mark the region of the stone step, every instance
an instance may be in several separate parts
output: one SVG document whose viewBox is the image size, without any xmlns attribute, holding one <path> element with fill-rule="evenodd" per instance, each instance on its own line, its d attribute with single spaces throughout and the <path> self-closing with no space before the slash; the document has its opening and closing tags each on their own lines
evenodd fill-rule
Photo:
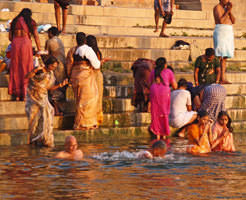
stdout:
<svg viewBox="0 0 246 200">
<path fill-rule="evenodd" d="M 134 88 L 133 85 L 122 85 L 124 86 L 119 85 L 117 86 L 104 86 L 104 97 L 119 98 L 128 98 L 132 97 Z M 227 94 L 228 95 L 246 95 L 246 88 L 245 84 L 233 84 L 229 85 L 222 85 L 226 88 Z M 11 97 L 8 93 L 8 88 L 0 88 L 0 101 L 10 101 L 11 99 Z M 67 88 L 66 93 L 66 99 L 69 101 L 74 100 L 74 96 L 72 87 L 71 86 Z M 177 81 L 179 80 L 178 78 Z"/>
<path fill-rule="evenodd" d="M 213 39 L 210 37 L 193 37 L 175 36 L 167 38 L 154 37 L 136 36 L 138 37 L 132 36 L 124 36 L 108 35 L 110 36 L 97 35 L 97 39 L 99 48 L 103 48 L 130 49 L 171 49 L 177 40 L 182 40 L 189 43 L 192 49 L 199 51 L 198 55 L 204 53 L 205 49 L 209 47 L 213 47 Z M 76 45 L 75 34 L 68 34 L 64 35 L 59 35 L 60 39 L 63 41 L 65 48 L 70 48 Z M 246 45 L 246 39 L 241 38 L 235 38 L 235 46 L 236 50 L 241 50 L 245 49 Z M 5 46 L 9 44 L 8 33 L 1 32 L 0 35 L 2 39 L 0 42 L 0 46 Z M 41 45 L 44 49 L 45 42 L 48 38 L 47 34 L 39 34 Z M 32 44 L 35 46 L 35 43 Z"/>
<path fill-rule="evenodd" d="M 132 85 L 134 84 L 133 75 L 132 73 L 124 73 L 108 71 L 104 71 L 103 73 L 104 79 L 104 85 L 107 86 L 127 86 Z M 244 87 L 241 85 L 238 84 L 240 84 L 246 83 L 246 72 L 227 72 L 226 75 L 228 80 L 233 83 L 231 86 L 230 85 L 224 86 L 227 87 L 234 87 L 233 85 L 236 84 L 241 87 Z M 191 82 L 193 82 L 194 81 L 193 76 L 193 72 L 175 72 L 175 77 L 177 81 L 181 78 L 184 78 Z M 7 87 L 8 87 L 9 74 L 0 74 L 0 88 Z M 3 93 L 5 96 L 6 92 L 6 89 L 3 89 Z M 238 90 L 239 93 L 242 90 Z"/>
<path fill-rule="evenodd" d="M 96 15 L 91 15 L 90 12 L 86 14 L 72 15 L 68 15 L 67 20 L 67 25 L 77 25 L 82 24 L 86 25 L 113 26 L 122 26 L 126 27 L 139 26 L 147 26 L 154 25 L 154 15 L 148 17 L 136 16 L 137 15 L 131 16 L 120 16 L 116 15 L 112 16 L 108 15 L 103 15 L 95 11 Z M 209 19 L 198 17 L 199 13 L 193 18 L 186 18 L 187 14 L 183 13 L 179 13 L 179 15 L 174 15 L 174 18 L 172 22 L 172 26 L 176 27 L 205 28 L 213 28 L 214 24 L 213 20 L 209 18 Z M 37 12 L 33 12 L 32 16 L 35 21 L 39 24 L 56 24 L 54 13 L 44 12 L 46 13 Z M 7 20 L 12 19 L 17 16 L 20 12 L 0 12 L 0 18 L 3 20 Z M 117 12 L 117 8 L 114 12 L 115 13 Z M 99 8 L 95 7 L 97 9 Z"/>
<path fill-rule="evenodd" d="M 89 6 L 71 5 L 68 10 L 68 15 L 75 15 L 84 16 L 88 15 L 95 16 L 99 16 L 122 17 L 136 17 L 149 18 L 153 18 L 154 14 L 154 9 L 152 8 L 127 8 L 112 6 L 114 7 L 94 6 Z M 35 2 L 36 3 L 14 2 L 7 2 L 1 1 L 0 4 L 0 10 L 3 8 L 7 8 L 11 9 L 9 13 L 15 13 L 16 15 L 24 8 L 30 8 L 33 12 L 33 14 L 45 14 L 50 13 L 54 15 L 54 8 L 53 4 L 42 4 Z M 174 14 L 174 18 L 201 19 L 207 19 L 207 12 L 195 11 L 175 10 Z"/>
<path fill-rule="evenodd" d="M 125 127 L 138 126 L 142 126 L 150 123 L 150 117 L 149 113 L 140 113 L 124 112 L 126 113 L 110 114 L 104 114 L 104 119 L 103 123 L 100 127 Z M 1 114 L 0 117 L 0 129 L 1 131 L 12 130 L 21 130 L 28 129 L 28 120 L 25 114 L 17 115 L 5 115 Z M 65 116 L 59 117 L 61 116 L 55 116 L 54 123 L 54 128 L 57 129 L 72 129 L 74 120 L 74 114 L 70 114 L 72 115 Z"/>
<path fill-rule="evenodd" d="M 54 134 L 54 139 L 55 143 L 64 143 L 65 139 L 65 137 L 69 135 L 73 135 L 77 138 L 78 142 L 87 142 L 111 140 L 128 139 L 131 137 L 137 138 L 150 137 L 147 126 L 142 126 L 144 127 L 125 127 L 117 128 L 113 127 L 107 128 L 101 128 L 94 130 L 88 131 L 66 130 L 56 130 L 56 128 L 53 132 Z M 0 134 L 0 146 L 19 145 L 29 144 L 28 143 L 28 134 L 27 130 L 9 130 L 7 131 L 1 131 Z"/>
<path fill-rule="evenodd" d="M 126 113 L 114 114 L 104 114 L 104 119 L 103 124 L 100 126 L 106 128 L 115 127 L 133 127 L 146 126 L 150 124 L 151 122 L 151 117 L 150 113 L 144 113 L 124 112 Z M 28 128 L 28 121 L 26 116 L 24 115 L 0 115 L 0 131 L 17 130 L 27 130 Z M 231 117 L 234 123 L 235 129 L 239 131 L 238 127 L 241 127 L 244 122 L 244 120 L 246 116 L 246 109 L 230 109 L 229 108 L 228 113 Z M 57 129 L 72 129 L 73 125 L 73 115 L 69 116 L 56 116 L 54 120 L 54 128 Z"/>
<path fill-rule="evenodd" d="M 103 100 L 103 112 L 106 113 L 116 113 L 127 112 L 131 112 L 135 110 L 135 107 L 131 105 L 131 99 L 129 98 L 114 98 L 104 97 Z M 21 114 L 25 114 L 25 103 L 23 102 L 7 101 L 0 101 L 0 111 L 1 115 L 10 115 Z M 241 109 L 246 108 L 246 95 L 230 95 L 226 97 L 225 104 L 226 109 Z M 60 105 L 61 109 L 66 113 L 71 113 L 75 112 L 75 104 L 71 97 L 70 101 L 66 102 L 61 102 Z"/>
</svg>

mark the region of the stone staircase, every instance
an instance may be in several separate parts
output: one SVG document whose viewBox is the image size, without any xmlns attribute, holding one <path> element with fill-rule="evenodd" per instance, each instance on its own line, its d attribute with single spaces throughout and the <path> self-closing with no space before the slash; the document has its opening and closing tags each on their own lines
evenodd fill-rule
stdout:
<svg viewBox="0 0 246 200">
<path fill-rule="evenodd" d="M 72 5 L 69 9 L 68 24 L 68 34 L 60 36 L 64 43 L 66 51 L 70 48 L 75 45 L 75 36 L 74 32 L 79 31 L 96 35 L 100 49 L 104 57 L 111 57 L 110 63 L 111 67 L 114 72 L 117 64 L 118 68 L 128 72 L 133 62 L 138 58 L 142 57 L 155 59 L 161 56 L 165 56 L 174 69 L 183 69 L 187 71 L 187 66 L 191 64 L 197 56 L 203 53 L 206 48 L 214 46 L 211 36 L 213 31 L 213 23 L 210 12 L 204 11 L 198 11 L 176 10 L 173 23 L 167 30 L 167 33 L 174 36 L 167 38 L 159 38 L 157 33 L 153 33 L 154 20 L 153 19 L 153 9 L 138 8 L 101 7 Z M 72 133 L 77 134 L 84 139 L 91 140 L 94 136 L 107 138 L 118 134 L 127 137 L 134 135 L 141 136 L 148 136 L 147 128 L 150 122 L 150 117 L 149 113 L 138 113 L 131 104 L 131 99 L 133 88 L 133 79 L 131 73 L 118 73 L 104 70 L 104 97 L 103 101 L 104 117 L 104 121 L 102 127 L 96 131 L 92 131 L 88 134 L 82 134 L 78 131 L 74 131 L 70 130 L 73 124 L 74 103 L 73 94 L 71 88 L 67 88 L 67 102 L 64 102 L 62 106 L 66 115 L 62 117 L 55 117 L 54 130 L 56 141 L 63 141 L 64 136 Z M 8 83 L 8 75 L 0 75 L 0 145 L 13 144 L 25 144 L 27 141 L 26 133 L 28 128 L 28 124 L 24 109 L 24 102 L 18 102 L 12 101 L 7 89 Z M 244 121 L 246 114 L 245 98 L 246 94 L 245 80 L 246 74 L 238 72 L 239 73 L 227 73 L 228 79 L 234 84 L 225 86 L 227 90 L 226 106 L 234 121 L 233 125 L 236 131 L 241 131 L 246 129 L 246 125 Z M 54 11 L 53 5 L 45 3 L 41 4 L 37 3 L 14 2 L 0 1 L 0 9 L 8 7 L 11 12 L 0 12 L 0 21 L 3 22 L 16 16 L 23 7 L 30 7 L 33 11 L 33 18 L 40 24 L 44 24 L 48 23 L 55 24 Z M 234 58 L 229 61 L 229 65 L 244 66 L 246 62 L 246 39 L 237 37 L 235 41 L 236 50 Z M 176 40 L 183 40 L 190 43 L 190 49 L 186 50 L 172 50 L 171 48 Z M 0 33 L 1 40 L 0 47 L 4 49 L 9 42 L 7 33 Z M 184 77 L 193 82 L 193 76 L 191 72 L 184 73 L 176 73 L 177 81 L 180 77 Z M 40 34 L 41 43 L 43 48 L 47 38 L 47 34 Z M 243 34 L 242 27 L 239 26 L 235 32 L 238 37 Z"/>
</svg>

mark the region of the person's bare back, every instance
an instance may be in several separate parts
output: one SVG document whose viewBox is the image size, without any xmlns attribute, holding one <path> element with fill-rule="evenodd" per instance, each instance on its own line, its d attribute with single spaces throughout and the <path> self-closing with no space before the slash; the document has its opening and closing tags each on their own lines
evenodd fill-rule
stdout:
<svg viewBox="0 0 246 200">
<path fill-rule="evenodd" d="M 58 153 L 57 154 L 55 157 L 60 159 L 77 160 L 82 160 L 83 158 L 83 153 L 82 151 L 77 149 L 77 141 L 75 137 L 73 136 L 67 136 L 65 140 L 65 151 L 62 151 Z"/>
</svg>

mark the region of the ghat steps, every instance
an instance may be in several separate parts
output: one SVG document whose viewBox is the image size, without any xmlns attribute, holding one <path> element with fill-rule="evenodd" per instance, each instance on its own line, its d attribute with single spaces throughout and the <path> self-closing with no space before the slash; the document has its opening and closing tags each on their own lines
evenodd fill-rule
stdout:
<svg viewBox="0 0 246 200">
<path fill-rule="evenodd" d="M 111 57 L 111 63 L 120 63 L 125 69 L 129 69 L 135 59 L 142 57 L 155 59 L 161 56 L 165 56 L 175 69 L 179 67 L 184 68 L 207 48 L 213 46 L 212 34 L 214 25 L 211 12 L 202 10 L 198 11 L 176 10 L 174 15 L 173 22 L 167 29 L 167 33 L 175 36 L 168 38 L 159 38 L 157 33 L 153 32 L 154 21 L 153 18 L 153 9 L 137 8 L 101 7 L 72 5 L 69 9 L 68 24 L 68 30 L 69 34 L 59 36 L 64 43 L 66 51 L 70 48 L 75 45 L 75 31 L 82 31 L 88 34 L 93 34 L 97 36 L 99 46 L 104 57 Z M 70 87 L 67 91 L 67 96 L 68 102 L 63 103 L 66 115 L 62 117 L 55 117 L 54 127 L 55 141 L 63 141 L 65 136 L 72 133 L 87 139 L 95 135 L 106 138 L 112 136 L 123 135 L 126 137 L 133 135 L 144 136 L 148 136 L 147 126 L 150 122 L 150 113 L 138 113 L 131 104 L 131 99 L 133 88 L 133 79 L 131 73 L 116 73 L 104 71 L 104 98 L 103 102 L 104 112 L 104 123 L 98 130 L 86 132 L 67 130 L 62 129 L 71 129 L 73 124 L 74 106 L 73 94 Z M 24 108 L 24 102 L 20 102 L 10 101 L 10 97 L 7 92 L 8 79 L 8 75 L 0 75 L 0 145 L 23 144 L 27 142 L 27 132 L 28 124 Z M 244 120 L 246 116 L 246 107 L 245 101 L 246 97 L 245 78 L 245 73 L 227 73 L 227 77 L 234 84 L 230 85 L 225 85 L 227 91 L 226 104 L 228 111 L 234 120 L 233 125 L 236 131 L 246 130 L 246 125 Z M 30 7 L 33 11 L 33 17 L 39 24 L 48 23 L 55 24 L 54 11 L 53 4 L 46 4 L 18 2 L 12 2 L 0 1 L 0 9 L 8 7 L 11 11 L 6 13 L 0 12 L 0 21 L 3 22 L 16 16 L 23 7 Z M 240 37 L 244 31 L 242 24 L 240 21 L 235 28 L 235 35 L 238 36 L 235 40 L 236 49 L 234 58 L 230 60 L 230 64 L 234 64 L 243 66 L 246 62 L 246 40 Z M 183 40 L 190 43 L 190 50 L 170 50 L 176 40 Z M 0 47 L 5 47 L 9 42 L 7 33 L 0 33 Z M 176 79 L 183 77 L 193 82 L 193 75 L 190 73 L 176 73 Z M 43 48 L 47 38 L 47 34 L 40 34 L 41 44 Z M 116 119 L 118 122 L 117 128 L 115 123 Z"/>
</svg>

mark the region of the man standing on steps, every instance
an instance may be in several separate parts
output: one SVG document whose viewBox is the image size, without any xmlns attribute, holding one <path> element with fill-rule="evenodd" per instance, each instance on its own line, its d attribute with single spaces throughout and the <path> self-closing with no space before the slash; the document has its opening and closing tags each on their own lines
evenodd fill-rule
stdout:
<svg viewBox="0 0 246 200">
<path fill-rule="evenodd" d="M 55 15 L 57 27 L 60 32 L 65 33 L 66 29 L 66 25 L 67 19 L 68 9 L 70 1 L 71 0 L 54 0 Z M 60 14 L 60 8 L 62 8 L 62 15 L 63 23 L 62 30 L 61 31 L 60 25 L 61 25 Z"/>
<path fill-rule="evenodd" d="M 232 58 L 234 55 L 234 39 L 233 26 L 232 26 L 235 22 L 235 18 L 233 14 L 232 13 L 232 3 L 228 0 L 220 0 L 219 4 L 215 6 L 213 11 L 215 23 L 216 24 L 213 37 L 214 41 L 214 43 L 215 55 L 219 57 L 220 58 L 221 76 L 220 83 L 223 84 L 229 84 L 231 83 L 227 81 L 225 77 L 226 67 L 226 62 L 227 58 Z"/>
<path fill-rule="evenodd" d="M 165 29 L 167 24 L 171 24 L 173 12 L 174 0 L 155 0 L 154 3 L 155 14 L 155 18 L 156 28 L 154 32 L 157 32 L 158 30 L 159 15 L 162 14 L 160 15 L 164 18 L 163 21 L 162 28 L 159 36 L 162 37 L 169 37 L 164 32 Z"/>
</svg>

